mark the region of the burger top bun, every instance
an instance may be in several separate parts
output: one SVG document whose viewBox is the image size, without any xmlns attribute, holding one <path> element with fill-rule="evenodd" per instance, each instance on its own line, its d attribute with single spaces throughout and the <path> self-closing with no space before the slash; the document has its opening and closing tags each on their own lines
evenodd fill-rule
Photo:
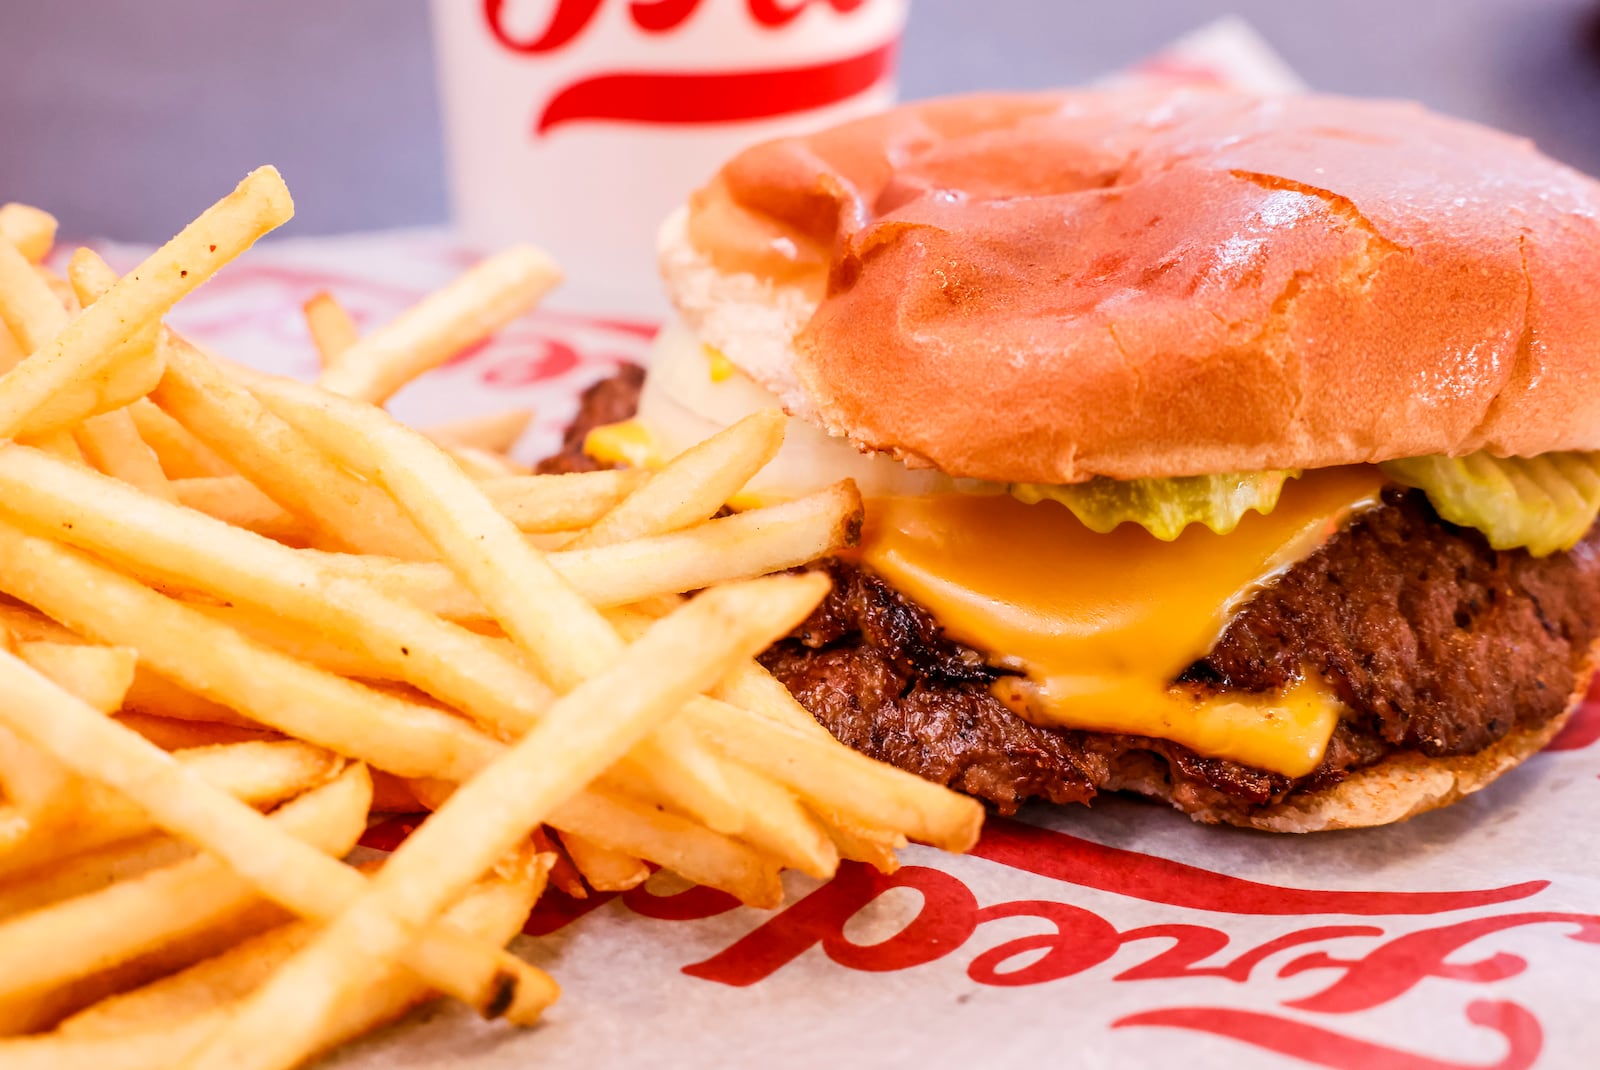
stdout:
<svg viewBox="0 0 1600 1070">
<path fill-rule="evenodd" d="M 1600 447 L 1600 184 L 1540 154 L 1527 142 L 1410 105 L 1312 96 L 1261 98 L 1228 93 L 1123 91 L 963 97 L 914 105 L 814 135 L 761 144 L 734 158 L 663 233 L 662 262 L 674 297 L 688 324 L 801 415 L 862 446 L 961 477 L 1050 483 L 1337 465 L 1432 453 L 1521 455 Z"/>
</svg>

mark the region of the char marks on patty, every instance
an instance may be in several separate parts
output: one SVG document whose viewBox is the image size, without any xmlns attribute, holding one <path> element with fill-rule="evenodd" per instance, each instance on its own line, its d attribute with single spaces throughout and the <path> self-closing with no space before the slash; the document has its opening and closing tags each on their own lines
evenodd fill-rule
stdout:
<svg viewBox="0 0 1600 1070">
<path fill-rule="evenodd" d="M 1272 691 L 1289 683 L 1303 665 L 1323 673 L 1349 708 L 1316 771 L 1297 779 L 1196 753 L 1163 739 L 1040 727 L 1018 716 L 989 694 L 994 672 L 979 654 L 945 637 L 929 614 L 860 566 L 840 561 L 825 562 L 836 589 L 808 622 L 762 657 L 765 664 L 836 737 L 862 752 L 982 798 L 1008 813 L 1032 796 L 1056 802 L 1089 801 L 1101 788 L 1160 776 L 1174 805 L 1188 812 L 1244 814 L 1300 791 L 1320 790 L 1400 749 L 1437 756 L 1473 753 L 1504 737 L 1513 727 L 1545 724 L 1563 710 L 1600 620 L 1600 529 L 1568 553 L 1545 558 L 1492 550 L 1479 534 L 1437 519 L 1420 493 L 1396 491 L 1243 607 L 1213 652 L 1184 673 L 1185 682 L 1204 690 Z"/>
</svg>

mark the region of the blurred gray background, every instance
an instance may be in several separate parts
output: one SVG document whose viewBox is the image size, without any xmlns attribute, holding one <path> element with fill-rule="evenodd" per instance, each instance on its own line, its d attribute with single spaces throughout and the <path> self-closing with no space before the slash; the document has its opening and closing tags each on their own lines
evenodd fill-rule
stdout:
<svg viewBox="0 0 1600 1070">
<path fill-rule="evenodd" d="M 58 213 L 74 235 L 149 241 L 166 237 L 250 167 L 270 159 L 291 178 L 301 210 L 291 229 L 301 235 L 438 222 L 446 213 L 426 0 L 275 0 L 265 3 L 218 3 L 213 0 L 99 0 L 93 4 L 0 0 L 0 198 L 36 202 Z M 1318 90 L 1417 98 L 1438 109 L 1527 134 L 1555 156 L 1600 174 L 1600 0 L 1351 0 L 1314 4 L 1299 0 L 915 0 L 903 54 L 902 96 L 913 97 L 981 88 L 1029 88 L 1085 81 L 1128 63 L 1223 13 L 1240 13 Z"/>
</svg>

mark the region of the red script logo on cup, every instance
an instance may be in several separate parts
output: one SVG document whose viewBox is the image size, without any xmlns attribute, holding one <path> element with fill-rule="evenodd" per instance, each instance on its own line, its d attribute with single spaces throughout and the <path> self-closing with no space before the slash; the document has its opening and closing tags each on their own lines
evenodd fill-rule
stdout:
<svg viewBox="0 0 1600 1070">
<path fill-rule="evenodd" d="M 848 100 L 883 82 L 892 71 L 898 41 L 894 38 L 866 50 L 818 63 L 753 70 L 672 71 L 617 71 L 581 76 L 557 89 L 539 110 L 533 129 L 538 137 L 565 123 L 602 120 L 658 124 L 748 121 L 807 111 Z M 602 0 L 560 0 L 541 32 L 529 37 L 516 34 L 507 23 L 508 0 L 484 0 L 484 16 L 494 39 L 511 52 L 538 56 L 560 50 L 584 33 L 601 7 Z M 703 0 L 633 0 L 626 4 L 629 21 L 642 35 L 669 35 L 681 29 L 699 10 Z M 748 0 L 747 14 L 755 26 L 777 31 L 792 24 L 814 0 L 795 0 L 787 5 L 776 0 Z M 841 16 L 857 12 L 868 0 L 821 0 Z"/>
</svg>

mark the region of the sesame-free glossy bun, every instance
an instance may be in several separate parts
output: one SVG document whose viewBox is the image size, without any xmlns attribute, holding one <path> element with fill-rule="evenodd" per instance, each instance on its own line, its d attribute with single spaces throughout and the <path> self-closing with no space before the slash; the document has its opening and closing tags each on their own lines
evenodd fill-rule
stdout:
<svg viewBox="0 0 1600 1070">
<path fill-rule="evenodd" d="M 801 415 L 858 444 L 963 477 L 1047 483 L 1337 465 L 1432 453 L 1526 455 L 1561 449 L 1600 449 L 1600 184 L 1537 153 L 1528 142 L 1405 104 L 1312 96 L 1261 98 L 1228 93 L 1123 91 L 965 97 L 914 105 L 819 134 L 761 144 L 734 158 L 663 235 L 662 263 L 678 307 L 691 326 Z M 817 262 L 813 275 L 748 269 L 761 258 L 737 247 L 746 232 L 753 249 L 797 249 Z M 721 208 L 721 231 L 695 226 Z"/>
</svg>

